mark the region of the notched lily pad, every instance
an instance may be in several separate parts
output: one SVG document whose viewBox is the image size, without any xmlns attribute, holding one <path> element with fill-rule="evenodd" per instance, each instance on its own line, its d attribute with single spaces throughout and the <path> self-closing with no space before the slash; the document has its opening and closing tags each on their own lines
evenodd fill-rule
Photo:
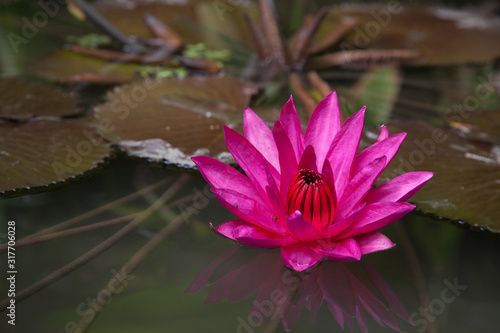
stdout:
<svg viewBox="0 0 500 333">
<path fill-rule="evenodd" d="M 147 159 L 152 162 L 159 162 L 169 164 L 176 164 L 182 167 L 194 167 L 190 157 L 196 155 L 207 155 L 226 162 L 231 162 L 232 158 L 226 148 L 223 133 L 223 124 L 237 129 L 242 121 L 243 110 L 248 104 L 252 90 L 235 78 L 226 76 L 224 77 L 190 77 L 182 79 L 145 80 L 117 88 L 107 95 L 107 102 L 95 108 L 95 124 L 100 134 L 126 151 L 129 155 Z"/>
<path fill-rule="evenodd" d="M 466 140 L 452 130 L 433 127 L 424 123 L 392 123 L 388 127 L 391 133 L 407 132 L 408 135 L 396 156 L 382 176 L 380 181 L 384 182 L 400 174 L 412 171 L 434 171 L 434 176 L 410 201 L 418 205 L 421 211 L 463 223 L 482 230 L 488 230 L 495 233 L 500 233 L 500 208 L 498 204 L 500 200 L 500 146 Z"/>
<path fill-rule="evenodd" d="M 52 119 L 38 119 L 22 123 L 10 122 L 0 122 L 0 195 L 11 196 L 23 194 L 30 190 L 39 190 L 51 185 L 77 177 L 97 167 L 110 153 L 110 145 L 94 132 L 88 118 L 64 120 L 50 118 Z"/>
<path fill-rule="evenodd" d="M 41 83 L 31 82 L 19 79 L 5 79 L 0 81 L 0 118 L 22 121 L 38 116 L 71 116 L 79 113 L 76 100 L 72 95 L 62 92 L 59 90 Z"/>
</svg>

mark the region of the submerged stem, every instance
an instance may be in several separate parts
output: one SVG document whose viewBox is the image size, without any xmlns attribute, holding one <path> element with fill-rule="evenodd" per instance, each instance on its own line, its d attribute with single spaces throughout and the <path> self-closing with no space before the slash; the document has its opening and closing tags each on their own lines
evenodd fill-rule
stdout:
<svg viewBox="0 0 500 333">
<path fill-rule="evenodd" d="M 126 203 L 142 196 L 146 193 L 153 191 L 164 185 L 168 184 L 172 179 L 168 178 L 160 181 L 156 183 L 152 184 L 133 193 L 111 202 L 92 210 L 70 219 L 51 227 L 44 229 L 24 238 L 19 240 L 18 243 L 26 239 L 41 235 L 50 233 L 74 226 L 88 219 L 110 210 L 124 203 Z"/>
<path fill-rule="evenodd" d="M 47 287 L 85 264 L 112 246 L 127 235 L 134 230 L 167 201 L 171 199 L 179 189 L 183 186 L 186 181 L 186 177 L 182 177 L 177 181 L 166 191 L 150 206 L 147 209 L 140 213 L 128 224 L 101 243 L 81 256 L 42 279 L 17 293 L 16 296 L 16 302 L 20 302 L 28 297 L 33 295 Z M 0 312 L 4 311 L 10 303 L 10 299 L 6 298 L 0 302 Z"/>
<path fill-rule="evenodd" d="M 167 225 L 162 229 L 149 241 L 130 258 L 124 266 L 119 271 L 124 278 L 131 274 L 154 249 L 167 237 L 179 229 L 184 222 L 184 219 L 182 215 L 178 215 Z M 79 332 L 86 332 L 97 316 L 107 303 L 102 303 L 95 299 L 90 307 L 96 311 L 96 315 L 89 321 L 87 317 L 81 319 L 78 326 Z M 116 278 L 114 276 L 107 284 L 103 290 L 107 290 L 111 293 L 112 290 L 116 290 L 115 282 Z"/>
</svg>

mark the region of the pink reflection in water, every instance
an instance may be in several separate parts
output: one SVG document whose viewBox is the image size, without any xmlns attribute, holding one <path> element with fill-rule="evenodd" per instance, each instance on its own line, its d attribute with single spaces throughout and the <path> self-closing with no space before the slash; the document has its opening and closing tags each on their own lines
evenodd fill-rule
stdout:
<svg viewBox="0 0 500 333">
<path fill-rule="evenodd" d="M 356 321 L 363 332 L 368 332 L 365 313 L 369 314 L 378 324 L 400 331 L 397 316 L 413 325 L 412 320 L 402 304 L 386 282 L 369 261 L 364 258 L 360 262 L 350 263 L 324 261 L 312 270 L 307 272 L 296 272 L 284 266 L 279 250 L 260 250 L 237 247 L 233 247 L 209 264 L 196 278 L 185 293 L 193 293 L 207 286 L 211 288 L 204 305 L 213 304 L 226 300 L 231 303 L 240 301 L 257 291 L 253 306 L 245 320 L 238 318 L 238 330 L 242 332 L 252 332 L 254 328 L 264 325 L 269 319 L 279 316 L 286 331 L 291 331 L 304 309 L 309 311 L 313 323 L 321 306 L 325 304 L 341 327 L 349 327 L 352 331 Z"/>
</svg>

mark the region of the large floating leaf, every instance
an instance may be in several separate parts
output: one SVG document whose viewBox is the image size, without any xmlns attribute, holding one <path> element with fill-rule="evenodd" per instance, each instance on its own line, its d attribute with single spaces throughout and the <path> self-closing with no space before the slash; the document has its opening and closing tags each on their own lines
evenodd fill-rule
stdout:
<svg viewBox="0 0 500 333">
<path fill-rule="evenodd" d="M 500 29 L 500 20 L 493 15 L 487 16 L 478 11 L 453 9 L 440 7 L 404 6 L 398 2 L 392 2 L 387 5 L 362 5 L 342 6 L 335 8 L 330 11 L 318 33 L 317 41 L 321 39 L 329 30 L 346 20 L 356 17 L 360 19 L 359 24 L 340 42 L 339 46 L 341 50 L 372 49 L 410 49 L 417 50 L 422 54 L 419 59 L 406 62 L 421 65 L 463 64 L 461 63 L 493 61 L 500 55 Z"/>
<path fill-rule="evenodd" d="M 493 232 L 500 232 L 500 208 L 498 204 L 500 200 L 500 147 L 490 144 L 470 141 L 462 138 L 452 130 L 433 127 L 422 123 L 396 123 L 389 125 L 390 133 L 407 132 L 408 135 L 396 156 L 382 176 L 381 181 L 385 181 L 406 172 L 427 170 L 435 173 L 434 177 L 414 196 L 410 200 L 418 205 L 423 212 L 427 212 L 456 221 L 463 222 L 480 229 L 486 229 Z"/>
<path fill-rule="evenodd" d="M 227 162 L 233 160 L 225 147 L 222 125 L 236 127 L 241 124 L 243 111 L 248 104 L 251 90 L 244 86 L 238 79 L 230 77 L 193 77 L 181 79 L 147 80 L 116 88 L 107 97 L 107 102 L 97 107 L 95 111 L 96 125 L 102 135 L 122 148 L 131 155 L 154 161 L 190 167 L 194 165 L 189 158 L 194 155 L 207 155 Z"/>
<path fill-rule="evenodd" d="M 7 122 L 0 123 L 0 195 L 12 195 L 21 194 L 29 190 L 41 188 L 79 176 L 91 169 L 95 168 L 110 154 L 110 145 L 97 135 L 92 129 L 88 119 L 61 120 L 57 119 L 40 119 L 23 123 Z"/>
<path fill-rule="evenodd" d="M 35 83 L 17 79 L 5 79 L 0 81 L 0 118 L 19 120 L 25 120 L 37 116 L 64 116 L 73 115 L 79 113 L 76 101 L 73 96 L 62 92 L 49 86 L 39 83 Z"/>
<path fill-rule="evenodd" d="M 201 43 L 210 51 L 214 52 L 219 51 L 231 54 L 227 64 L 226 71 L 232 68 L 238 73 L 251 53 L 244 51 L 252 47 L 248 31 L 244 22 L 242 7 L 246 10 L 253 11 L 254 6 L 241 4 L 237 5 L 208 1 L 187 1 L 180 4 L 169 4 L 158 2 L 143 4 L 119 3 L 106 1 L 102 1 L 95 5 L 95 9 L 114 25 L 126 34 L 147 38 L 153 37 L 144 19 L 144 14 L 151 14 L 166 24 L 182 38 L 185 45 L 190 44 Z M 120 83 L 127 83 L 137 79 L 143 68 L 140 63 L 129 63 L 104 60 L 93 56 L 77 54 L 72 51 L 66 51 L 60 50 L 35 61 L 31 67 L 31 73 L 48 80 L 67 83 L 81 82 L 111 84 Z M 176 62 L 170 59 L 164 65 L 172 65 Z"/>
<path fill-rule="evenodd" d="M 139 68 L 137 64 L 129 63 L 110 62 L 105 60 L 79 54 L 66 50 L 60 50 L 46 56 L 34 62 L 31 67 L 31 72 L 35 75 L 48 80 L 66 83 L 91 82 L 96 83 L 122 83 L 129 82 L 139 77 L 138 72 Z"/>
</svg>

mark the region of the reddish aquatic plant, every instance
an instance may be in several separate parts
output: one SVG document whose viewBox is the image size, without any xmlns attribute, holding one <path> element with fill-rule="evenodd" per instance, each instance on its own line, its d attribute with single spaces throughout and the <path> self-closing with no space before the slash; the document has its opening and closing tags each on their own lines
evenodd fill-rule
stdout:
<svg viewBox="0 0 500 333">
<path fill-rule="evenodd" d="M 358 152 L 364 121 L 365 108 L 360 109 L 341 126 L 340 113 L 336 93 L 332 92 L 319 103 L 311 117 L 304 135 L 292 97 L 285 105 L 272 130 L 248 107 L 244 113 L 244 136 L 229 128 L 224 128 L 227 147 L 246 175 L 223 163 L 209 157 L 199 156 L 192 158 L 209 184 L 218 201 L 240 218 L 228 221 L 214 228 L 219 234 L 251 247 L 274 248 L 280 247 L 284 263 L 295 270 L 302 271 L 312 267 L 323 258 L 339 261 L 359 260 L 365 254 L 390 248 L 394 245 L 388 238 L 376 230 L 396 221 L 415 208 L 405 201 L 419 190 L 432 176 L 432 172 L 412 172 L 404 174 L 373 189 L 374 183 L 395 155 L 406 135 L 401 133 L 390 136 L 386 127 L 382 125 L 380 134 L 376 142 Z"/>
</svg>

